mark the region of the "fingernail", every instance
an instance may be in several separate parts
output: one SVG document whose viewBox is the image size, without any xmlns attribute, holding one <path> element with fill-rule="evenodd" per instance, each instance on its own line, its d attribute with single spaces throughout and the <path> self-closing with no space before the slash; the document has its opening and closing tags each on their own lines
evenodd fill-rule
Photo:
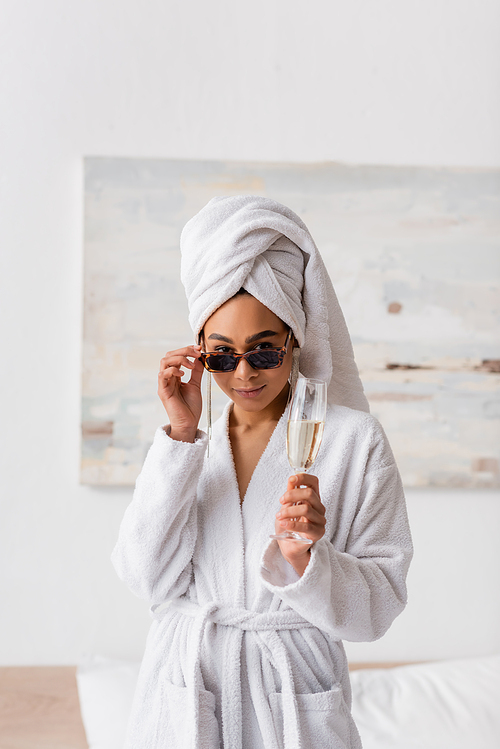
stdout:
<svg viewBox="0 0 500 749">
<path fill-rule="evenodd" d="M 276 518 L 280 518 L 282 514 L 283 513 L 279 512 L 276 514 Z"/>
<path fill-rule="evenodd" d="M 285 527 L 286 525 L 286 521 L 280 521 L 279 524 L 280 526 Z"/>
</svg>

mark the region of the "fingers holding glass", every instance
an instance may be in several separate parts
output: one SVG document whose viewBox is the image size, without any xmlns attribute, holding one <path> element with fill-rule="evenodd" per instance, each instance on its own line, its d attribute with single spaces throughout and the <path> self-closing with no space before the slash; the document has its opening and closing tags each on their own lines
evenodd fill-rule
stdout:
<svg viewBox="0 0 500 749">
<path fill-rule="evenodd" d="M 312 543 L 318 540 L 324 535 L 326 523 L 325 508 L 316 492 L 310 486 L 287 491 L 280 500 L 283 506 L 276 515 L 277 526 L 281 532 L 306 533 L 307 537 L 301 537 L 305 541 Z"/>
</svg>

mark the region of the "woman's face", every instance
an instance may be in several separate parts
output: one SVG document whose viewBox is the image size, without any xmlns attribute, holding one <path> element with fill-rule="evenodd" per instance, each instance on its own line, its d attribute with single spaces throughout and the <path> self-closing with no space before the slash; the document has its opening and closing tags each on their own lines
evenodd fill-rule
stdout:
<svg viewBox="0 0 500 749">
<path fill-rule="evenodd" d="M 232 298 L 222 305 L 207 321 L 204 327 L 204 350 L 212 352 L 217 351 L 228 353 L 245 353 L 251 350 L 261 350 L 267 348 L 278 348 L 284 345 L 288 332 L 286 325 L 271 311 L 251 295 L 243 294 Z M 213 374 L 218 385 L 241 410 L 256 412 L 268 407 L 277 397 L 289 391 L 287 384 L 291 369 L 292 359 L 292 337 L 282 366 L 276 369 L 256 370 L 245 360 L 240 360 L 237 367 L 234 371 L 222 374 Z"/>
</svg>

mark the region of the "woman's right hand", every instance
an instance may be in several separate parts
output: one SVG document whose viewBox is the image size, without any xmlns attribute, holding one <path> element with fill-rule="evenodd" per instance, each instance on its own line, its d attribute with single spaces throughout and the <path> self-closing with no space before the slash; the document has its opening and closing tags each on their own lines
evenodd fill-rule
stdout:
<svg viewBox="0 0 500 749">
<path fill-rule="evenodd" d="M 172 439 L 189 442 L 194 442 L 202 409 L 201 382 L 204 368 L 199 358 L 202 346 L 190 346 L 167 353 L 160 363 L 160 370 L 158 376 L 158 394 L 168 415 L 171 427 L 170 435 Z M 191 370 L 191 375 L 189 381 L 181 382 L 182 373 L 181 366 Z"/>
</svg>

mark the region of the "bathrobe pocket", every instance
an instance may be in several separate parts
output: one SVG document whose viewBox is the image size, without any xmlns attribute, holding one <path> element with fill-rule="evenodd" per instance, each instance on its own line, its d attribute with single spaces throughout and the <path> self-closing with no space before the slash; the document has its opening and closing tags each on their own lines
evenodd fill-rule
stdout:
<svg viewBox="0 0 500 749">
<path fill-rule="evenodd" d="M 193 728 L 192 705 L 190 691 L 185 687 L 180 687 L 165 681 L 163 687 L 163 708 L 165 712 L 165 718 L 161 730 L 161 740 L 158 746 L 173 747 L 179 747 L 190 746 L 189 741 L 192 736 Z M 201 749 L 220 749 L 219 727 L 215 714 L 215 697 L 212 692 L 201 690 L 199 694 L 199 733 L 197 745 Z"/>
<path fill-rule="evenodd" d="M 351 728 L 352 720 L 345 705 L 342 692 L 340 686 L 334 686 L 331 690 L 319 693 L 301 694 L 296 694 L 301 737 L 303 747 L 320 747 L 324 749 L 351 749 Z M 278 746 L 283 749 L 283 718 L 282 697 L 281 693 L 273 693 L 268 696 L 278 742 Z M 360 746 L 356 741 L 354 747 Z"/>
</svg>

